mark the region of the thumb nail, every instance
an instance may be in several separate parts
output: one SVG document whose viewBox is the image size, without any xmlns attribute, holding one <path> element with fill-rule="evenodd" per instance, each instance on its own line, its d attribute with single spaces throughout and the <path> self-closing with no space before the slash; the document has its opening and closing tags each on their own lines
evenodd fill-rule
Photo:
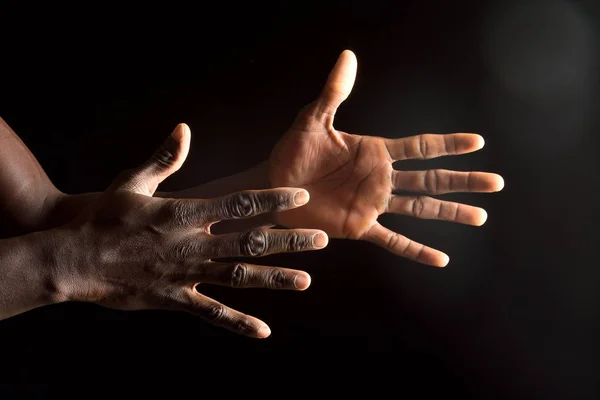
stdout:
<svg viewBox="0 0 600 400">
<path fill-rule="evenodd" d="M 186 132 L 190 128 L 185 124 L 181 123 L 176 126 L 170 135 L 164 142 L 164 146 L 171 154 L 175 154 L 179 149 L 181 143 Z"/>
<path fill-rule="evenodd" d="M 184 135 L 189 131 L 189 127 L 185 124 L 183 123 L 179 123 L 175 128 L 171 134 L 171 137 L 178 141 L 181 141 Z"/>
</svg>

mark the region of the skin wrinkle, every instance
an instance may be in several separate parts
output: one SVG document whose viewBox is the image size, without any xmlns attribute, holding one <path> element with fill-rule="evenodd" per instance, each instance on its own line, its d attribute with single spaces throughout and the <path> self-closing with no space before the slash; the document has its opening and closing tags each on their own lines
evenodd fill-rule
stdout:
<svg viewBox="0 0 600 400">
<path fill-rule="evenodd" d="M 350 199 L 349 204 L 352 204 L 355 200 L 356 202 L 356 193 L 360 191 L 361 186 L 365 184 L 365 183 L 369 177 L 377 168 L 378 167 L 373 167 L 373 170 L 366 176 L 361 180 L 360 180 L 356 190 L 354 193 L 354 196 Z M 349 214 L 350 213 L 346 212 L 346 218 L 343 224 L 344 228 L 344 230 L 342 231 L 348 232 L 347 227 L 349 223 Z M 348 235 L 348 233 L 346 237 L 351 237 L 353 236 Z M 359 237 L 363 236 L 359 233 Z M 349 210 L 352 207 L 348 207 Z"/>
<path fill-rule="evenodd" d="M 425 135 L 422 135 L 420 139 L 417 143 L 418 143 L 418 150 L 419 158 L 423 159 L 427 159 L 428 152 L 427 143 L 425 139 Z"/>
</svg>

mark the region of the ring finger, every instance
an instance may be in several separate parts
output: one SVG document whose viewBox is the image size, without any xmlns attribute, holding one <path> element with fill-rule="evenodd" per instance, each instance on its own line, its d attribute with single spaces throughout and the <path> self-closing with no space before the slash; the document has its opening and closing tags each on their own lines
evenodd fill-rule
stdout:
<svg viewBox="0 0 600 400">
<path fill-rule="evenodd" d="M 479 192 L 486 193 L 499 191 L 503 188 L 504 184 L 503 178 L 498 174 L 482 172 L 469 172 L 455 171 L 440 169 L 433 169 L 424 171 L 392 171 L 392 182 L 393 190 L 399 190 L 430 194 L 435 195 L 458 192 Z"/>
<path fill-rule="evenodd" d="M 229 263 L 209 262 L 202 265 L 197 274 L 193 274 L 192 277 L 197 282 L 205 283 L 238 288 L 260 288 L 294 290 L 305 290 L 310 284 L 311 278 L 306 272 L 284 268 L 264 266 L 257 265 L 239 262 Z"/>
<path fill-rule="evenodd" d="M 483 225 L 487 218 L 487 213 L 484 209 L 459 203 L 444 201 L 426 196 L 399 196 L 393 195 L 390 200 L 387 212 L 396 213 L 424 219 L 434 219 L 443 220 L 478 226 Z"/>
<path fill-rule="evenodd" d="M 287 230 L 265 229 L 259 229 L 246 232 L 212 236 L 210 247 L 207 253 L 209 259 L 219 258 L 240 257 L 255 257 L 278 253 L 295 252 L 320 249 L 326 246 L 328 241 L 328 237 L 324 232 L 316 230 L 301 229 Z"/>
</svg>

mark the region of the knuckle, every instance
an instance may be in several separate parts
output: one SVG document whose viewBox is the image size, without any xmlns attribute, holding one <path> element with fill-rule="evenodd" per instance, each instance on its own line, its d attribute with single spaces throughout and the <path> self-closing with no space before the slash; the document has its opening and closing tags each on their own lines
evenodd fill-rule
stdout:
<svg viewBox="0 0 600 400">
<path fill-rule="evenodd" d="M 173 246 L 171 250 L 171 256 L 175 261 L 180 262 L 184 262 L 189 259 L 195 254 L 197 253 L 197 244 L 193 241 L 188 239 L 188 240 L 181 241 Z"/>
<path fill-rule="evenodd" d="M 236 332 L 247 334 L 251 334 L 257 331 L 257 329 L 254 325 L 249 319 L 245 318 L 238 318 L 234 323 L 234 328 Z"/>
<path fill-rule="evenodd" d="M 182 201 L 178 200 L 173 200 L 170 207 L 170 217 L 175 224 L 180 225 L 191 225 L 193 219 L 192 217 L 192 213 L 191 209 L 188 204 Z"/>
<path fill-rule="evenodd" d="M 427 136 L 425 135 L 420 135 L 419 140 L 419 153 L 421 158 L 425 159 L 429 158 L 429 150 L 427 144 Z"/>
<path fill-rule="evenodd" d="M 253 230 L 244 234 L 242 240 L 242 254 L 248 256 L 260 256 L 266 253 L 267 245 L 267 236 L 265 232 L 261 230 Z"/>
<path fill-rule="evenodd" d="M 294 252 L 300 251 L 308 247 L 308 238 L 304 235 L 297 233 L 291 233 L 288 238 L 286 245 L 286 250 Z"/>
<path fill-rule="evenodd" d="M 438 171 L 434 169 L 430 169 L 432 170 L 427 170 L 425 174 L 425 186 L 427 191 L 432 194 L 437 194 L 438 192 Z"/>
<path fill-rule="evenodd" d="M 235 264 L 231 273 L 230 286 L 236 288 L 244 287 L 247 285 L 248 277 L 248 268 L 244 263 L 240 263 Z"/>
<path fill-rule="evenodd" d="M 401 254 L 405 255 L 409 255 L 406 253 L 408 252 L 410 248 L 413 243 L 412 240 L 409 239 L 407 242 L 405 247 L 401 250 Z"/>
<path fill-rule="evenodd" d="M 205 317 L 207 322 L 211 324 L 219 324 L 225 319 L 226 315 L 226 310 L 224 306 L 220 304 L 212 304 L 206 308 L 206 313 Z"/>
<path fill-rule="evenodd" d="M 424 208 L 424 206 L 423 201 L 421 197 L 417 197 L 413 200 L 412 205 L 412 209 L 411 211 L 414 217 L 418 217 L 422 215 Z"/>
<path fill-rule="evenodd" d="M 229 215 L 234 218 L 246 218 L 250 216 L 255 213 L 256 207 L 256 202 L 253 195 L 245 192 L 240 192 L 242 193 L 237 193 L 230 198 L 227 206 Z"/>
<path fill-rule="evenodd" d="M 166 281 L 172 284 L 183 282 L 184 282 L 188 275 L 184 272 L 178 271 L 174 271 L 176 272 L 171 272 L 166 275 L 165 277 Z"/>
<path fill-rule="evenodd" d="M 441 219 L 444 212 L 444 203 L 440 201 L 437 204 L 437 210 L 435 214 L 437 219 Z"/>
<path fill-rule="evenodd" d="M 290 208 L 290 206 L 294 204 L 293 195 L 286 193 L 278 192 L 269 197 L 269 201 L 269 205 L 268 203 L 269 208 L 277 211 L 281 211 Z"/>
<path fill-rule="evenodd" d="M 418 249 L 417 249 L 414 257 L 416 260 L 420 259 L 421 256 L 425 248 L 425 246 L 423 245 L 419 245 Z"/>
<path fill-rule="evenodd" d="M 386 246 L 387 249 L 390 250 L 394 249 L 398 243 L 399 239 L 399 237 L 397 234 L 393 233 L 392 235 L 391 233 L 387 241 Z"/>
<path fill-rule="evenodd" d="M 175 154 L 170 151 L 163 143 L 156 149 L 152 156 L 152 160 L 159 166 L 163 168 L 168 168 L 172 165 L 175 160 Z"/>
<path fill-rule="evenodd" d="M 271 271 L 267 273 L 266 282 L 266 287 L 270 289 L 279 289 L 284 287 L 286 282 L 286 277 L 283 271 L 277 269 Z"/>
<path fill-rule="evenodd" d="M 162 289 L 148 294 L 151 298 L 151 303 L 160 309 L 177 309 L 184 303 L 181 301 L 181 297 L 176 288 L 171 286 L 168 286 Z"/>
</svg>

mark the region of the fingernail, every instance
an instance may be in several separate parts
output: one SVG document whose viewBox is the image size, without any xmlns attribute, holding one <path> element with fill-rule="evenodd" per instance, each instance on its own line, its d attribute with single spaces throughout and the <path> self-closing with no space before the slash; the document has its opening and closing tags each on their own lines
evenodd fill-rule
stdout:
<svg viewBox="0 0 600 400">
<path fill-rule="evenodd" d="M 257 336 L 260 338 L 264 338 L 268 337 L 271 333 L 271 332 L 270 328 L 266 325 L 262 325 L 259 329 L 257 333 Z"/>
<path fill-rule="evenodd" d="M 318 233 L 313 236 L 312 241 L 313 239 L 313 246 L 318 248 L 322 248 L 326 246 L 328 242 L 328 236 L 323 233 Z"/>
<path fill-rule="evenodd" d="M 310 278 L 308 275 L 302 274 L 297 274 L 294 280 L 294 286 L 298 289 L 303 290 L 309 287 L 310 283 Z"/>
<path fill-rule="evenodd" d="M 476 223 L 476 226 L 482 226 L 487 220 L 488 216 L 487 212 L 483 209 L 482 209 L 480 214 L 479 219 Z"/>
<path fill-rule="evenodd" d="M 496 189 L 496 191 L 501 191 L 503 188 L 504 190 L 505 182 L 503 178 L 504 177 L 499 176 L 500 178 L 498 185 Z"/>
<path fill-rule="evenodd" d="M 478 146 L 480 149 L 484 147 L 485 145 L 485 139 L 482 137 L 484 136 L 478 135 L 479 137 L 479 141 Z"/>
<path fill-rule="evenodd" d="M 441 261 L 441 265 L 438 266 L 440 267 L 446 267 L 448 265 L 449 261 L 450 260 L 448 255 L 444 254 L 442 259 Z"/>
<path fill-rule="evenodd" d="M 303 205 L 307 203 L 309 199 L 309 195 L 307 191 L 305 190 L 300 190 L 295 193 L 294 198 L 294 204 L 298 206 Z"/>
<path fill-rule="evenodd" d="M 181 123 L 177 125 L 173 131 L 170 136 L 175 139 L 175 140 L 180 141 L 185 133 L 185 132 L 189 130 L 189 128 L 187 124 Z"/>
</svg>

